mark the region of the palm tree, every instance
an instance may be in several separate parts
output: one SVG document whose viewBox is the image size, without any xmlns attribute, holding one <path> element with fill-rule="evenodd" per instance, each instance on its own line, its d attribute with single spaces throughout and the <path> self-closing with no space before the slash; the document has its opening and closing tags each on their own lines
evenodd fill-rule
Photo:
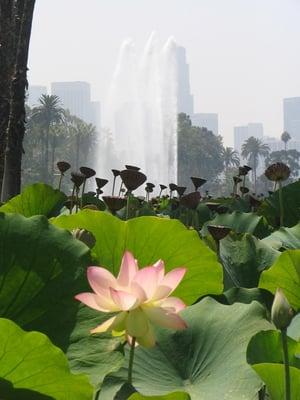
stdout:
<svg viewBox="0 0 300 400">
<path fill-rule="evenodd" d="M 39 123 L 43 129 L 42 146 L 42 153 L 44 169 L 43 174 L 43 178 L 45 182 L 49 182 L 49 176 L 48 172 L 49 164 L 49 144 L 50 130 L 53 125 L 59 123 L 63 121 L 64 114 L 64 110 L 60 106 L 60 100 L 58 96 L 54 95 L 42 95 L 39 101 L 40 105 L 32 109 L 32 117 L 33 121 Z M 55 150 L 55 145 L 56 137 L 54 133 L 52 140 L 52 152 L 56 151 Z M 52 154 L 52 160 L 54 157 Z"/>
<path fill-rule="evenodd" d="M 288 142 L 291 138 L 290 134 L 286 131 L 284 131 L 281 136 L 281 140 L 285 143 L 284 144 L 285 151 L 287 151 L 287 144 Z"/>
<path fill-rule="evenodd" d="M 222 151 L 222 156 L 224 164 L 225 169 L 225 173 L 227 171 L 230 166 L 237 167 L 240 165 L 240 161 L 239 157 L 238 152 L 231 147 L 224 147 Z"/>
<path fill-rule="evenodd" d="M 254 190 L 256 193 L 256 175 L 259 159 L 259 157 L 267 157 L 270 149 L 268 145 L 264 143 L 259 139 L 252 136 L 245 141 L 242 146 L 242 154 L 241 152 L 242 157 L 246 158 L 249 164 L 252 168 L 253 177 L 254 185 Z"/>
<path fill-rule="evenodd" d="M 288 160 L 287 149 L 287 144 L 288 142 L 291 138 L 290 134 L 286 131 L 284 131 L 281 136 L 281 139 L 284 143 L 285 156 L 285 160 L 286 164 Z"/>
<path fill-rule="evenodd" d="M 95 125 L 87 123 L 75 116 L 68 114 L 67 116 L 69 123 L 69 128 L 70 138 L 75 139 L 75 161 L 74 165 L 77 171 L 80 166 L 80 163 L 86 163 L 88 158 L 92 151 L 95 147 L 96 141 L 96 137 L 97 135 Z"/>
</svg>

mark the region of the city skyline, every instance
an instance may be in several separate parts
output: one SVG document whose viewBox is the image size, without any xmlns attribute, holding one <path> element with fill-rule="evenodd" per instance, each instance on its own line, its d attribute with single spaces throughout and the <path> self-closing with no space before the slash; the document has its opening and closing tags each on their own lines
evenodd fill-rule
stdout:
<svg viewBox="0 0 300 400">
<path fill-rule="evenodd" d="M 210 113 L 214 112 L 219 114 L 219 131 L 224 137 L 224 144 L 233 145 L 233 127 L 251 122 L 263 122 L 267 135 L 279 137 L 283 130 L 282 105 L 282 98 L 299 96 L 300 86 L 300 53 L 296 51 L 298 38 L 300 34 L 299 18 L 300 14 L 300 2 L 295 0 L 255 0 L 248 2 L 241 0 L 231 0 L 227 2 L 219 0 L 188 0 L 184 2 L 179 0 L 149 1 L 128 0 L 124 1 L 114 0 L 109 1 L 89 0 L 89 7 L 84 7 L 80 0 L 54 0 L 37 2 L 34 19 L 29 61 L 29 84 L 49 83 L 53 81 L 89 81 L 93 88 L 93 98 L 99 98 L 105 105 L 108 91 L 121 43 L 126 37 L 132 37 L 136 43 L 137 52 L 141 49 L 152 31 L 157 30 L 162 44 L 172 34 L 177 43 L 186 48 L 187 60 L 190 66 L 191 84 L 196 112 Z M 50 29 L 54 24 L 56 29 Z"/>
</svg>

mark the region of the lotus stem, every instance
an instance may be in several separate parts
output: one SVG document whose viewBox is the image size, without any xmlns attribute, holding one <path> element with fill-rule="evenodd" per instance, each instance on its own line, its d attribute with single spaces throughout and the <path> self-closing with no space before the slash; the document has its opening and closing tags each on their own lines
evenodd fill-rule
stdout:
<svg viewBox="0 0 300 400">
<path fill-rule="evenodd" d="M 114 176 L 113 183 L 112 192 L 112 196 L 114 196 L 115 187 L 116 177 L 117 176 Z"/>
<path fill-rule="evenodd" d="M 131 194 L 129 191 L 127 197 L 126 212 L 126 220 L 130 219 L 129 218 L 129 210 L 130 200 Z"/>
<path fill-rule="evenodd" d="M 283 203 L 282 188 L 282 184 L 280 180 L 279 183 L 279 199 L 280 215 L 280 227 L 284 226 L 284 212 Z"/>
<path fill-rule="evenodd" d="M 121 194 L 123 186 L 123 181 L 122 181 L 120 187 L 119 192 L 119 196 L 120 198 Z"/>
<path fill-rule="evenodd" d="M 73 206 L 73 201 L 75 190 L 75 185 L 74 183 L 71 197 L 70 212 L 70 214 L 72 214 Z"/>
<path fill-rule="evenodd" d="M 76 203 L 75 208 L 76 214 L 78 211 L 78 205 L 79 195 L 79 191 L 80 189 L 76 187 Z"/>
<path fill-rule="evenodd" d="M 291 400 L 291 396 L 290 379 L 289 360 L 288 353 L 287 331 L 287 330 L 282 328 L 281 332 L 281 336 L 283 352 L 283 357 L 285 373 L 284 388 L 285 386 L 285 395 L 284 399 L 287 400 Z"/>
<path fill-rule="evenodd" d="M 134 354 L 136 339 L 135 337 L 132 337 L 132 341 L 131 344 L 129 360 L 128 373 L 128 384 L 132 385 L 132 374 L 133 366 Z"/>
<path fill-rule="evenodd" d="M 83 206 L 83 197 L 85 189 L 86 183 L 86 178 L 85 178 L 83 183 L 81 197 L 81 209 Z"/>
<path fill-rule="evenodd" d="M 58 190 L 61 190 L 61 186 L 63 177 L 64 176 L 62 172 L 60 175 L 60 176 L 58 188 Z"/>
</svg>

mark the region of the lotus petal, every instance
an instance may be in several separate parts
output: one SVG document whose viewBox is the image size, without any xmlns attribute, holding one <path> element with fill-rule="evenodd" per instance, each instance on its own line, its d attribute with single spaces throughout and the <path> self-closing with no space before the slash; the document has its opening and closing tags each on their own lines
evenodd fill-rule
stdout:
<svg viewBox="0 0 300 400">
<path fill-rule="evenodd" d="M 162 327 L 175 329 L 179 330 L 181 329 L 185 329 L 187 326 L 184 320 L 178 315 L 174 313 L 171 313 L 164 309 L 160 307 L 148 307 L 144 306 L 143 309 L 149 320 L 153 323 Z"/>
<path fill-rule="evenodd" d="M 125 251 L 125 252 L 122 259 L 120 270 L 117 280 L 119 285 L 121 286 L 128 287 L 131 282 L 138 271 L 138 267 L 137 262 L 133 256 L 129 251 Z"/>
<path fill-rule="evenodd" d="M 135 296 L 134 295 L 121 290 L 118 290 L 111 288 L 110 289 L 111 296 L 116 306 L 121 310 L 127 311 L 133 309 L 139 305 L 140 303 L 139 299 Z"/>
<path fill-rule="evenodd" d="M 151 299 L 154 293 L 156 292 L 159 281 L 159 278 L 161 274 L 160 267 L 159 268 L 152 266 L 148 266 L 138 271 L 134 278 L 133 282 L 137 283 L 145 292 L 147 297 L 147 299 Z"/>
<path fill-rule="evenodd" d="M 162 299 L 170 295 L 176 288 L 182 279 L 184 275 L 186 272 L 186 268 L 176 268 L 165 275 L 165 277 L 161 280 L 157 289 L 153 297 L 153 299 L 157 300 Z"/>
<path fill-rule="evenodd" d="M 136 309 L 129 312 L 126 322 L 126 329 L 129 335 L 133 337 L 142 337 L 146 334 L 149 329 L 149 322 L 146 314 L 139 308 Z"/>
<path fill-rule="evenodd" d="M 87 269 L 87 277 L 90 285 L 95 292 L 101 295 L 108 296 L 110 296 L 109 289 L 110 287 L 115 288 L 119 287 L 118 286 L 116 278 L 107 270 L 105 268 L 92 266 Z"/>
</svg>

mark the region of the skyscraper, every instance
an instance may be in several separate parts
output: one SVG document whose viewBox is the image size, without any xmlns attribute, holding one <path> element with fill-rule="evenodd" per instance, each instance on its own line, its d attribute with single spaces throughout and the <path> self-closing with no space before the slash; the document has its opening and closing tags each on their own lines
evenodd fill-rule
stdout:
<svg viewBox="0 0 300 400">
<path fill-rule="evenodd" d="M 70 113 L 80 118 L 86 122 L 91 122 L 91 98 L 90 83 L 84 82 L 76 81 L 78 82 L 53 82 L 51 85 L 51 94 L 59 97 L 62 103 L 62 106 L 70 111 Z"/>
<path fill-rule="evenodd" d="M 194 104 L 193 96 L 190 89 L 190 78 L 189 65 L 186 60 L 186 51 L 184 47 L 178 46 L 177 49 L 177 55 L 178 77 L 178 113 L 184 113 L 190 116 L 194 113 Z"/>
<path fill-rule="evenodd" d="M 218 135 L 218 114 L 214 113 L 196 113 L 192 115 L 191 114 L 191 119 L 193 126 L 201 127 L 202 128 L 206 128 L 210 131 L 211 131 L 216 135 Z"/>
<path fill-rule="evenodd" d="M 284 130 L 287 131 L 294 140 L 299 141 L 300 139 L 300 97 L 295 97 L 291 98 L 287 98 L 283 99 L 284 124 Z"/>
<path fill-rule="evenodd" d="M 248 125 L 244 126 L 242 126 L 234 127 L 234 149 L 241 153 L 241 149 L 243 144 L 248 138 L 253 136 L 254 137 L 259 139 L 263 139 L 263 124 L 259 123 L 249 123 Z"/>
<path fill-rule="evenodd" d="M 33 107 L 38 105 L 40 97 L 44 94 L 47 94 L 47 88 L 46 86 L 36 85 L 30 85 L 28 89 L 28 92 L 27 103 L 29 107 Z"/>
</svg>

